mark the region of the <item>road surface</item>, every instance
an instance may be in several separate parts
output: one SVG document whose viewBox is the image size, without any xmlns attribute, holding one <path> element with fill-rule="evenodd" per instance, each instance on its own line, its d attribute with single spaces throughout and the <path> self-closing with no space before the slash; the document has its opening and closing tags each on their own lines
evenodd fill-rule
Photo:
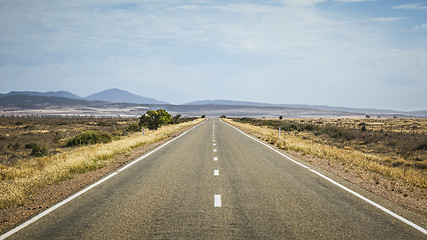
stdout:
<svg viewBox="0 0 427 240">
<path fill-rule="evenodd" d="M 319 175 L 285 158 L 274 151 L 246 136 L 218 119 L 209 120 L 141 160 L 128 167 L 72 200 L 11 235 L 9 239 L 427 239 L 424 233 L 407 224 L 337 186 Z M 417 223 L 425 228 L 425 219 L 421 218 Z"/>
</svg>

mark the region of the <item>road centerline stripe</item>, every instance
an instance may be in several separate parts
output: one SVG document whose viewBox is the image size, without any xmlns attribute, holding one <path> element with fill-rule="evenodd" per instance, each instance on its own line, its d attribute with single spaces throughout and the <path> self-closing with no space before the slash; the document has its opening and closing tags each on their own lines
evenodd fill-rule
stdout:
<svg viewBox="0 0 427 240">
<path fill-rule="evenodd" d="M 219 170 L 214 170 L 214 176 L 218 176 L 219 174 Z"/>
<path fill-rule="evenodd" d="M 218 160 L 218 157 L 214 157 L 213 160 L 216 161 Z"/>
<path fill-rule="evenodd" d="M 221 195 L 217 194 L 215 195 L 214 196 L 214 207 L 221 207 Z"/>
</svg>

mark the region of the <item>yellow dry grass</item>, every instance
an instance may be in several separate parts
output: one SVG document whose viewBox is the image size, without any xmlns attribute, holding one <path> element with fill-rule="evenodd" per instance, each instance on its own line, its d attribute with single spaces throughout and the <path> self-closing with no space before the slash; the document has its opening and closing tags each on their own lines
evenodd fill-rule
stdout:
<svg viewBox="0 0 427 240">
<path fill-rule="evenodd" d="M 10 206 L 23 204 L 24 200 L 30 195 L 39 191 L 49 185 L 68 179 L 72 178 L 74 174 L 81 173 L 103 167 L 115 159 L 116 156 L 129 152 L 133 149 L 147 144 L 156 142 L 167 138 L 173 134 L 186 127 L 200 123 L 204 119 L 198 119 L 193 121 L 174 125 L 170 125 L 164 126 L 154 131 L 146 131 L 144 136 L 140 133 L 135 133 L 128 137 L 119 140 L 104 144 L 99 144 L 79 147 L 66 150 L 59 154 L 38 158 L 34 158 L 29 161 L 23 161 L 16 166 L 10 167 L 0 165 L 0 208 L 5 208 Z"/>
<path fill-rule="evenodd" d="M 279 138 L 277 130 L 266 127 L 260 127 L 249 124 L 236 122 L 229 119 L 222 119 L 225 121 L 248 133 L 275 145 L 281 149 L 298 151 L 312 155 L 328 161 L 332 164 L 340 164 L 345 165 L 351 168 L 355 168 L 366 171 L 378 173 L 387 178 L 407 184 L 414 187 L 427 188 L 427 178 L 425 170 L 417 169 L 407 169 L 399 167 L 393 167 L 380 164 L 380 162 L 389 160 L 384 156 L 371 153 L 366 153 L 349 148 L 340 148 L 321 143 L 315 142 L 308 138 L 305 139 L 301 137 L 290 135 L 283 135 Z"/>
<path fill-rule="evenodd" d="M 407 133 L 412 134 L 427 134 L 427 119 L 407 119 L 373 118 L 356 119 L 346 118 L 340 119 L 287 119 L 292 122 L 299 123 L 308 123 L 320 126 L 328 125 L 332 125 L 349 129 L 360 128 L 359 124 L 365 124 L 366 129 L 369 131 L 377 132 L 381 131 L 388 132 Z"/>
</svg>

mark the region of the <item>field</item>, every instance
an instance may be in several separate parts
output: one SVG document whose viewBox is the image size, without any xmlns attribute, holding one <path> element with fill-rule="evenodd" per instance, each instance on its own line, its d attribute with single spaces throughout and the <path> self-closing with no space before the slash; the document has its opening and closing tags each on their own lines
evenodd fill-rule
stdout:
<svg viewBox="0 0 427 240">
<path fill-rule="evenodd" d="M 0 209 L 18 205 L 24 205 L 26 200 L 29 196 L 38 192 L 50 185 L 72 178 L 77 174 L 83 173 L 101 168 L 123 155 L 129 155 L 132 150 L 140 147 L 166 139 L 181 130 L 202 121 L 202 119 L 182 119 L 180 124 L 167 125 L 155 130 L 146 130 L 144 135 L 140 132 L 127 132 L 128 126 L 138 121 L 135 119 L 116 119 L 80 118 L 73 119 L 63 118 L 3 118 L 0 125 Z M 67 147 L 67 143 L 70 138 L 88 130 L 104 132 L 111 137 L 111 141 L 107 143 Z M 34 149 L 39 150 L 34 153 Z"/>
<path fill-rule="evenodd" d="M 235 118 L 225 120 L 241 129 L 280 148 L 290 152 L 323 168 L 336 173 L 346 179 L 359 184 L 375 192 L 381 192 L 382 196 L 399 198 L 402 204 L 427 216 L 427 119 L 282 119 L 273 119 Z M 279 137 L 279 126 L 281 130 L 281 136 Z"/>
<path fill-rule="evenodd" d="M 106 118 L 104 119 L 90 118 L 3 118 L 2 117 L 0 125 L 0 164 L 7 166 L 12 166 L 32 158 L 31 154 L 32 149 L 24 147 L 28 144 L 36 143 L 42 147 L 46 148 L 49 153 L 53 154 L 62 152 L 68 139 L 84 131 L 93 130 L 105 132 L 109 133 L 116 137 L 123 137 L 126 133 L 125 129 L 128 125 L 137 121 L 134 119 L 120 119 Z"/>
<path fill-rule="evenodd" d="M 310 140 L 316 143 L 323 143 L 343 149 L 349 150 L 353 149 L 364 153 L 380 155 L 385 158 L 379 163 L 386 165 L 396 167 L 402 167 L 418 169 L 427 169 L 427 119 L 325 119 L 309 120 L 303 119 L 271 120 L 265 120 L 249 118 L 241 118 L 235 120 L 244 123 L 248 123 L 259 126 L 267 126 L 278 130 L 280 126 L 285 136 L 296 136 L 304 140 Z"/>
</svg>

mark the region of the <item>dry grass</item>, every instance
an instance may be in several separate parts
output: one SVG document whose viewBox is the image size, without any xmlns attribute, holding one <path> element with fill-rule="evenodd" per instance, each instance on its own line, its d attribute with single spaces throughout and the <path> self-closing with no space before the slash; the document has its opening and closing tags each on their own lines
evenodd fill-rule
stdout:
<svg viewBox="0 0 427 240">
<path fill-rule="evenodd" d="M 423 189 L 427 189 L 427 173 L 426 169 L 408 168 L 403 165 L 399 166 L 394 166 L 390 164 L 382 164 L 390 161 L 390 157 L 385 154 L 380 154 L 358 150 L 350 147 L 339 147 L 331 145 L 326 141 L 318 141 L 313 135 L 296 132 L 293 134 L 284 134 L 279 138 L 277 130 L 264 126 L 255 126 L 250 124 L 233 121 L 229 119 L 223 119 L 234 125 L 242 130 L 268 142 L 275 145 L 281 149 L 297 151 L 315 156 L 325 160 L 330 164 L 341 164 L 350 168 L 365 171 L 377 173 L 393 181 L 398 181 L 407 185 Z M 393 156 L 393 162 L 407 162 L 401 157 Z"/>
<path fill-rule="evenodd" d="M 13 166 L 0 165 L 0 208 L 5 208 L 14 205 L 22 205 L 28 196 L 37 192 L 49 185 L 68 179 L 72 178 L 74 174 L 81 173 L 103 167 L 120 155 L 125 154 L 138 147 L 165 139 L 181 129 L 201 122 L 204 119 L 199 119 L 194 121 L 173 125 L 164 126 L 155 131 L 146 131 L 144 136 L 140 133 L 135 133 L 123 139 L 104 144 L 99 144 L 69 149 L 67 149 L 58 154 L 22 161 Z"/>
</svg>

